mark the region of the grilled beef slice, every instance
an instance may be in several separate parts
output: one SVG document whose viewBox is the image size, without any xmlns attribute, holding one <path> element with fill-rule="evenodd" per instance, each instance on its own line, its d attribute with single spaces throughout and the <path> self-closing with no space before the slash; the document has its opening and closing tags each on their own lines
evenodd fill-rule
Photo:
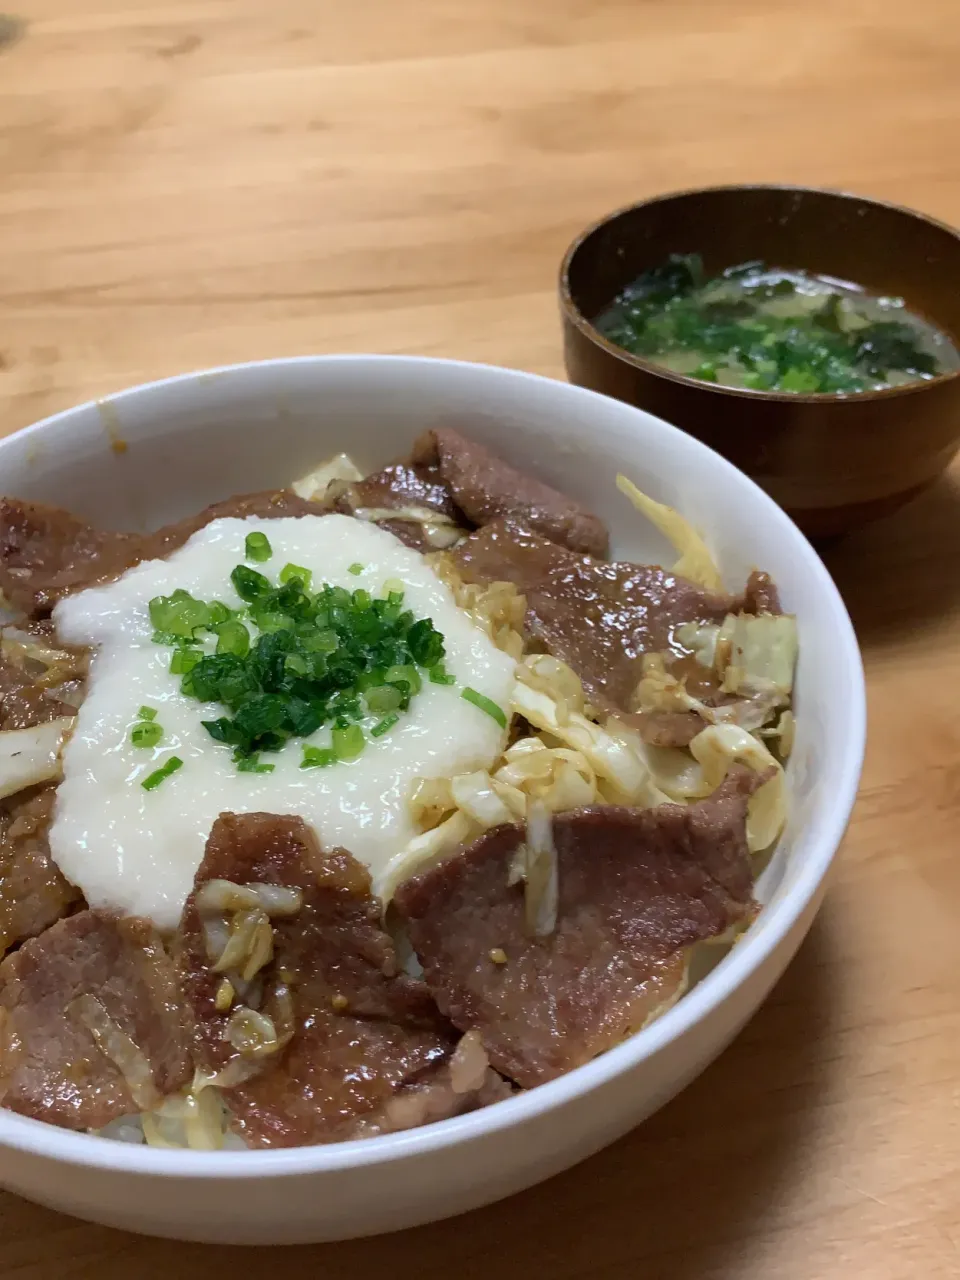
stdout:
<svg viewBox="0 0 960 1280">
<path fill-rule="evenodd" d="M 79 892 L 67 882 L 51 858 L 47 835 L 52 818 L 56 786 L 47 785 L 23 791 L 0 804 L 0 953 L 25 939 L 37 936 L 68 913 L 80 900 Z"/>
<path fill-rule="evenodd" d="M 115 1118 L 140 1110 L 188 1083 L 192 1075 L 189 1044 L 173 966 L 150 923 L 136 918 L 116 919 L 100 912 L 84 911 L 54 924 L 37 938 L 26 942 L 0 964 L 0 1103 L 11 1110 L 72 1129 L 100 1128 Z"/>
<path fill-rule="evenodd" d="M 258 1008 L 273 1017 L 279 1032 L 285 1025 L 288 1042 L 272 1056 L 255 1064 L 253 1077 L 225 1090 L 238 1133 L 252 1146 L 275 1147 L 328 1142 L 385 1131 L 464 1110 L 499 1096 L 497 1077 L 487 1069 L 465 1081 L 454 1056 L 458 1034 L 439 1013 L 425 984 L 399 973 L 392 941 L 380 924 L 380 905 L 371 895 L 368 871 L 343 849 L 322 852 L 311 830 L 298 818 L 264 814 L 223 814 L 216 822 L 181 923 L 179 954 L 180 975 L 197 1027 L 196 1056 L 204 1070 L 235 1069 L 238 1054 L 223 1037 L 230 1014 L 215 1007 L 220 975 L 212 971 L 195 889 L 216 878 L 238 884 L 274 884 L 300 889 L 303 903 L 294 916 L 273 919 L 273 956 L 263 970 Z"/>
<path fill-rule="evenodd" d="M 471 526 L 482 527 L 508 515 L 547 539 L 573 551 L 602 557 L 606 555 L 609 543 L 608 531 L 602 521 L 580 504 L 543 483 L 511 467 L 475 441 L 471 441 L 450 427 L 425 431 L 414 444 L 410 461 L 420 475 L 443 486 Z"/>
<path fill-rule="evenodd" d="M 492 829 L 456 855 L 400 886 L 394 900 L 440 1009 L 463 1031 L 478 1031 L 493 1067 L 522 1086 L 532 1087 L 586 1062 L 640 1029 L 649 1018 L 683 993 L 688 949 L 748 923 L 755 913 L 745 825 L 748 798 L 764 778 L 738 767 L 709 799 L 690 806 L 664 805 L 648 811 L 603 806 L 556 815 L 551 823 L 557 858 L 558 906 L 555 928 L 545 937 L 532 937 L 525 926 L 525 888 L 511 873 L 526 831 L 513 823 Z"/>
<path fill-rule="evenodd" d="M 266 519 L 321 513 L 322 509 L 287 489 L 232 497 L 186 519 L 146 535 L 99 530 L 63 510 L 13 498 L 0 498 L 0 592 L 15 608 L 34 618 L 46 617 L 61 597 L 116 576 L 143 560 L 161 558 L 183 545 L 192 534 L 216 518 L 257 516 Z"/>
<path fill-rule="evenodd" d="M 469 536 L 451 553 L 458 575 L 468 583 L 510 582 L 527 598 L 526 627 L 533 641 L 567 664 L 578 674 L 591 701 L 610 712 L 632 714 L 632 697 L 642 674 L 643 654 L 660 653 L 679 659 L 685 654 L 674 633 L 682 623 L 721 624 L 729 612 L 758 612 L 762 606 L 778 605 L 775 590 L 766 575 L 753 574 L 742 598 L 711 592 L 659 567 L 604 561 L 572 552 L 512 522 L 498 521 Z M 692 712 L 637 714 L 632 717 L 646 740 L 662 745 L 686 745 L 705 725 L 700 716 Z M 718 683 L 690 660 L 685 667 L 690 692 L 709 704 L 735 701 L 720 692 Z"/>
</svg>

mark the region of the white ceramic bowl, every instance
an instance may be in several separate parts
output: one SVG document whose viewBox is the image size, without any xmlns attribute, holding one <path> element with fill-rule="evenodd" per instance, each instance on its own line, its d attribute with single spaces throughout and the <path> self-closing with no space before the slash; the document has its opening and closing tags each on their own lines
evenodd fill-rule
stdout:
<svg viewBox="0 0 960 1280">
<path fill-rule="evenodd" d="M 774 575 L 786 607 L 799 616 L 798 733 L 789 771 L 792 810 L 789 827 L 758 888 L 766 909 L 741 943 L 675 1008 L 630 1041 L 567 1076 L 491 1108 L 408 1133 L 366 1141 L 274 1152 L 200 1153 L 150 1149 L 74 1134 L 0 1110 L 0 1182 L 41 1203 L 109 1225 L 190 1240 L 237 1243 L 313 1242 L 388 1231 L 459 1213 L 516 1192 L 581 1160 L 629 1130 L 691 1081 L 739 1031 L 779 977 L 810 925 L 855 798 L 865 738 L 864 685 L 857 643 L 845 607 L 819 558 L 788 518 L 749 479 L 701 443 L 646 413 L 583 389 L 504 369 L 415 358 L 335 356 L 274 361 L 169 379 L 68 411 L 0 442 L 2 489 L 9 494 L 60 504 L 104 525 L 134 529 L 155 526 L 234 493 L 282 486 L 333 452 L 348 450 L 361 465 L 382 463 L 403 452 L 415 434 L 432 423 L 453 422 L 521 466 L 581 499 L 608 519 L 618 555 L 658 560 L 670 553 L 614 489 L 614 473 L 621 469 L 647 491 L 689 515 L 704 530 L 732 587 L 757 563 Z"/>
</svg>

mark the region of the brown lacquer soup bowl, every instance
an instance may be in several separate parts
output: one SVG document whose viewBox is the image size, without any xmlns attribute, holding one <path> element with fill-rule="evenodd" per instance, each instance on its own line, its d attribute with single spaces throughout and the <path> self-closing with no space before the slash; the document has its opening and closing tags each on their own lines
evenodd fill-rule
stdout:
<svg viewBox="0 0 960 1280">
<path fill-rule="evenodd" d="M 9 952 L 0 964 L 0 1182 L 35 1201 L 114 1227 L 190 1240 L 261 1245 L 347 1238 L 410 1227 L 498 1200 L 571 1166 L 634 1127 L 702 1071 L 755 1012 L 809 929 L 854 802 L 864 746 L 864 685 L 858 647 L 839 593 L 803 534 L 755 482 L 692 436 L 616 398 L 506 369 L 417 358 L 334 356 L 270 361 L 171 378 L 67 411 L 1 441 L 3 594 L 22 619 L 3 635 L 4 725 L 0 732 L 4 857 L 21 857 L 43 882 L 29 902 L 0 895 Z M 328 680 L 346 627 L 357 645 L 389 625 L 410 651 L 317 726 L 313 686 Z M 410 822 L 407 789 L 427 763 L 451 790 L 416 791 L 424 833 L 403 847 L 418 859 L 412 876 L 392 858 L 397 823 Z M 633 709 L 623 660 L 636 661 L 663 713 Z M 552 760 L 566 792 L 522 792 L 535 758 Z M 682 968 L 696 943 L 730 941 L 712 966 Z M 464 585 L 483 556 L 498 561 L 496 590 Z M 538 997 L 536 973 L 560 975 L 562 1002 Z M 353 689 L 357 671 L 339 663 L 333 688 Z M 88 645 L 89 672 L 58 647 Z M 253 678 L 236 698 L 215 682 Z M 640 633 L 661 652 L 647 672 Z M 565 676 L 551 653 L 567 643 Z M 650 641 L 656 618 L 672 632 Z"/>
<path fill-rule="evenodd" d="M 931 484 L 949 463 L 960 441 L 960 373 L 953 372 L 900 387 L 841 395 L 759 391 L 716 385 L 676 373 L 610 343 L 593 324 L 625 286 L 672 254 L 700 253 L 708 277 L 739 263 L 756 260 L 856 284 L 872 295 L 901 297 L 910 311 L 934 325 L 956 344 L 960 336 L 960 235 L 953 229 L 908 209 L 850 194 L 798 187 L 747 185 L 695 190 L 655 197 L 606 216 L 578 237 L 565 255 L 560 273 L 560 298 L 567 372 L 572 382 L 626 401 L 665 419 L 714 448 L 750 476 L 813 538 L 838 535 L 897 508 Z"/>
</svg>

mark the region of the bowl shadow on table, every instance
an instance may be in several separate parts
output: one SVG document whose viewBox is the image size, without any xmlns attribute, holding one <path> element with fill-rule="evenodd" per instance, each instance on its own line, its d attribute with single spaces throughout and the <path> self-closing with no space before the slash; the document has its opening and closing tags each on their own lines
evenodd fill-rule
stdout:
<svg viewBox="0 0 960 1280">
<path fill-rule="evenodd" d="M 960 574 L 957 570 L 960 553 L 960 474 L 942 476 L 930 489 L 897 512 L 850 535 L 818 548 L 849 609 L 861 645 L 866 649 L 895 643 L 960 619 Z"/>
<path fill-rule="evenodd" d="M 766 1234 L 808 1169 L 815 1113 L 832 1091 L 837 1064 L 833 1034 L 837 1024 L 836 985 L 838 938 L 827 907 L 768 1002 L 720 1059 L 673 1102 L 624 1139 L 578 1167 L 520 1195 L 462 1217 L 386 1237 L 284 1250 L 214 1248 L 152 1241 L 78 1223 L 19 1202 L 13 1257 L 35 1266 L 53 1250 L 62 1261 L 65 1235 L 77 1264 L 70 1276 L 136 1276 L 138 1280 L 207 1280 L 215 1267 L 239 1280 L 273 1274 L 321 1274 L 328 1280 L 353 1280 L 385 1274 L 419 1280 L 490 1280 L 522 1280 L 548 1275 L 554 1280 L 614 1280 L 637 1273 L 659 1280 L 714 1280 L 741 1275 L 751 1244 Z"/>
</svg>

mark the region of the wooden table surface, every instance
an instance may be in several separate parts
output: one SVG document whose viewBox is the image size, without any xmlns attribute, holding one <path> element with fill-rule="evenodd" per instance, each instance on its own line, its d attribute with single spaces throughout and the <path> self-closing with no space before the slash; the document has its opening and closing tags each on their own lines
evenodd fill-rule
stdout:
<svg viewBox="0 0 960 1280">
<path fill-rule="evenodd" d="M 960 223 L 960 0 L 176 0 L 8 0 L 23 23 L 18 38 L 0 50 L 0 374 L 5 432 L 83 399 L 152 377 L 216 363 L 309 352 L 365 350 L 463 357 L 562 375 L 553 279 L 562 248 L 582 225 L 617 205 L 662 189 L 746 179 L 837 185 L 915 205 Z M 898 1280 L 960 1276 L 960 849 L 956 835 L 960 801 L 960 490 L 947 482 L 900 515 L 851 539 L 830 558 L 865 647 L 872 731 L 861 799 L 824 910 L 789 974 L 735 1045 L 693 1087 L 637 1132 L 577 1169 L 503 1205 L 396 1237 L 273 1254 L 152 1242 L 81 1224 L 0 1194 L 0 1276 L 28 1280 L 201 1280 L 218 1264 L 235 1277 L 260 1277 L 283 1265 L 336 1280 L 383 1275 L 466 1280 L 642 1276 L 651 1280 Z"/>
</svg>

